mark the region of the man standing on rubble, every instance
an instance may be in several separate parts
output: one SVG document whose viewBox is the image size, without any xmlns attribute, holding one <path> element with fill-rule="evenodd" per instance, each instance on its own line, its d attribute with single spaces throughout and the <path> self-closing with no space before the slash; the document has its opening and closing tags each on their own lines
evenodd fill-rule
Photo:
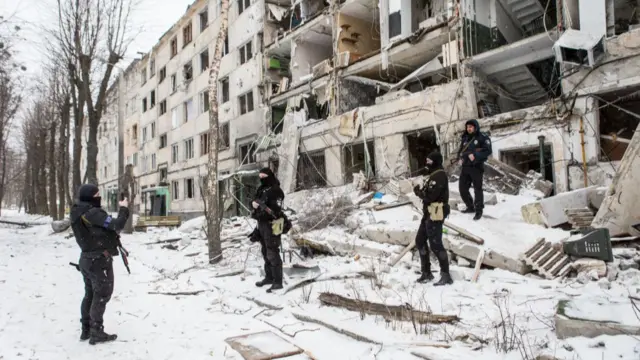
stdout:
<svg viewBox="0 0 640 360">
<path fill-rule="evenodd" d="M 282 205 L 284 198 L 284 194 L 280 187 L 280 183 L 270 168 L 264 168 L 259 171 L 260 185 L 256 193 L 255 199 L 252 203 L 253 211 L 251 216 L 259 222 L 251 237 L 252 241 L 259 241 L 261 245 L 261 250 L 264 261 L 265 278 L 254 285 L 260 287 L 271 284 L 271 287 L 266 291 L 269 293 L 283 288 L 283 273 L 282 260 L 280 256 L 281 236 L 283 232 L 284 218 L 282 211 Z"/>
<path fill-rule="evenodd" d="M 414 193 L 423 200 L 423 217 L 416 238 L 415 242 L 419 252 L 421 265 L 421 276 L 416 281 L 420 283 L 425 283 L 434 279 L 430 269 L 429 244 L 439 262 L 441 279 L 433 285 L 440 286 L 454 283 L 449 272 L 449 262 L 447 253 L 443 245 L 442 236 L 443 224 L 450 212 L 448 179 L 447 175 L 443 168 L 443 157 L 438 151 L 434 151 L 427 156 L 427 160 L 428 176 L 422 186 L 414 186 Z"/>
<path fill-rule="evenodd" d="M 458 153 L 459 163 L 462 167 L 459 179 L 459 189 L 460 195 L 467 208 L 462 213 L 475 213 L 474 220 L 478 220 L 482 217 L 484 204 L 483 191 L 483 184 L 484 164 L 492 153 L 491 141 L 489 137 L 481 132 L 478 121 L 474 119 L 466 122 L 466 130 L 462 135 L 460 147 Z M 472 184 L 474 188 L 475 200 L 472 197 L 469 190 Z"/>
</svg>

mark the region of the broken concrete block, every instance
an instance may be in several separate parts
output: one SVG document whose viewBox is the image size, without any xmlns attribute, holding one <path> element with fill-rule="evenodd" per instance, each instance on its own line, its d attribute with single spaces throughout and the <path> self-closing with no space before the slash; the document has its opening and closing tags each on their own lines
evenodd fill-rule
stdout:
<svg viewBox="0 0 640 360">
<path fill-rule="evenodd" d="M 623 271 L 631 269 L 640 269 L 640 264 L 639 264 L 632 259 L 628 259 L 628 260 L 625 259 L 620 262 L 619 267 L 620 270 Z"/>
<path fill-rule="evenodd" d="M 497 196 L 496 194 L 491 194 L 487 197 L 485 197 L 484 202 L 485 205 L 495 205 L 498 203 Z"/>
<path fill-rule="evenodd" d="M 515 256 L 513 257 L 506 253 L 489 250 L 485 251 L 485 255 L 482 263 L 488 266 L 499 268 L 523 275 L 531 271 L 531 268 Z M 481 246 L 464 239 L 452 236 L 443 236 L 444 247 L 462 257 L 470 259 L 477 259 Z"/>
<path fill-rule="evenodd" d="M 598 285 L 601 289 L 605 290 L 609 290 L 611 287 L 611 283 L 608 279 L 604 278 L 603 278 L 598 281 Z"/>
<path fill-rule="evenodd" d="M 615 281 L 617 278 L 619 270 L 619 268 L 615 265 L 611 263 L 607 264 L 607 280 L 611 282 Z"/>
<path fill-rule="evenodd" d="M 536 190 L 541 192 L 544 197 L 548 197 L 554 189 L 554 185 L 553 183 L 542 178 L 541 174 L 534 171 L 535 170 L 530 170 L 526 175 L 525 182 L 524 180 L 523 188 Z"/>
<path fill-rule="evenodd" d="M 616 299 L 615 302 L 607 299 L 583 297 L 578 299 L 568 300 L 562 300 L 558 304 L 555 316 L 556 336 L 560 339 L 564 339 L 581 336 L 589 338 L 594 338 L 601 335 L 640 335 L 640 319 L 628 315 L 632 308 L 631 300 L 624 298 Z"/>
<path fill-rule="evenodd" d="M 472 267 L 472 265 L 470 261 L 462 257 L 458 257 L 457 260 L 457 262 L 458 266 L 465 267 Z"/>
<path fill-rule="evenodd" d="M 580 258 L 582 259 L 578 259 L 572 263 L 572 267 L 579 273 L 588 273 L 595 270 L 597 275 L 596 280 L 603 277 L 607 274 L 607 265 L 604 261 L 596 259 L 584 258 Z"/>
<path fill-rule="evenodd" d="M 634 269 L 629 269 L 624 271 L 620 271 L 618 274 L 618 281 L 628 286 L 631 286 L 640 285 L 640 270 Z"/>
<path fill-rule="evenodd" d="M 614 257 L 620 259 L 633 259 L 635 255 L 636 256 L 637 252 L 635 249 L 629 248 L 615 248 L 613 249 L 612 249 Z"/>
<path fill-rule="evenodd" d="M 593 227 L 600 228 L 604 227 L 609 229 L 611 236 L 617 236 L 628 233 L 634 233 L 632 225 L 637 224 L 640 218 L 640 206 L 637 205 L 640 200 L 640 188 L 637 181 L 640 177 L 640 124 L 639 124 L 625 152 L 617 172 L 609 188 L 592 224 Z"/>
<path fill-rule="evenodd" d="M 588 200 L 590 207 L 597 209 L 599 209 L 605 197 L 607 189 L 606 187 L 601 187 L 595 190 L 596 191 L 589 192 L 588 196 Z"/>
<path fill-rule="evenodd" d="M 581 208 L 588 207 L 588 194 L 592 191 L 596 191 L 597 187 L 594 186 L 559 194 L 552 197 L 546 198 L 534 203 L 524 205 L 521 209 L 524 221 L 533 224 L 544 225 L 548 227 L 553 227 L 567 223 L 569 220 L 563 209 L 572 208 Z"/>
</svg>

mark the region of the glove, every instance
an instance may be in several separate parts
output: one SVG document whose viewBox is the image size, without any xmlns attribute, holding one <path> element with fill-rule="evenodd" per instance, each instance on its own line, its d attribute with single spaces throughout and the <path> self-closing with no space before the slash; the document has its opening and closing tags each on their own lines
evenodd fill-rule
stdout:
<svg viewBox="0 0 640 360">
<path fill-rule="evenodd" d="M 415 195 L 420 197 L 421 196 L 420 191 L 420 186 L 418 185 L 416 185 L 413 189 Z"/>
</svg>

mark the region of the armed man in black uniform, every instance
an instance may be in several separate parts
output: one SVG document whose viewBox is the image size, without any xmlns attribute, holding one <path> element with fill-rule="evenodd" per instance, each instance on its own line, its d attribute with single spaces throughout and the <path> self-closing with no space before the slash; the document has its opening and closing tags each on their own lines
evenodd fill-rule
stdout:
<svg viewBox="0 0 640 360">
<path fill-rule="evenodd" d="M 283 234 L 284 220 L 284 216 L 282 210 L 282 206 L 284 199 L 284 193 L 280 187 L 280 183 L 270 168 L 264 168 L 260 170 L 259 175 L 261 184 L 258 189 L 252 205 L 254 209 L 252 217 L 258 221 L 257 228 L 251 236 L 252 241 L 259 241 L 261 245 L 261 250 L 264 261 L 265 278 L 260 281 L 256 282 L 256 286 L 261 287 L 265 285 L 271 284 L 271 287 L 266 291 L 269 293 L 283 288 L 283 269 L 282 260 L 280 256 L 281 236 Z"/>
<path fill-rule="evenodd" d="M 101 199 L 98 187 L 91 184 L 86 184 L 79 187 L 77 199 L 70 212 L 71 226 L 77 242 L 82 251 L 79 262 L 78 267 L 82 274 L 85 288 L 85 294 L 81 306 L 81 315 L 82 331 L 80 339 L 85 340 L 89 339 L 90 344 L 112 341 L 116 340 L 117 335 L 104 333 L 103 316 L 113 291 L 114 285 L 113 257 L 119 255 L 119 248 L 125 257 L 126 250 L 122 249 L 118 233 L 123 229 L 129 216 L 128 202 L 126 198 L 119 202 L 119 207 L 118 217 L 114 219 L 105 211 L 101 207 Z"/>
<path fill-rule="evenodd" d="M 423 200 L 423 216 L 418 231 L 415 242 L 419 252 L 421 265 L 421 275 L 416 282 L 425 283 L 435 279 L 430 268 L 429 245 L 439 262 L 441 278 L 433 286 L 440 286 L 454 283 L 449 272 L 449 262 L 447 253 L 443 245 L 442 237 L 443 223 L 450 213 L 448 178 L 443 166 L 443 157 L 438 151 L 434 151 L 427 156 L 428 176 L 422 186 L 414 186 L 414 193 Z"/>
<path fill-rule="evenodd" d="M 482 217 L 484 205 L 483 188 L 483 184 L 484 164 L 492 153 L 491 139 L 480 131 L 480 127 L 477 120 L 470 120 L 465 123 L 466 129 L 461 138 L 461 142 L 458 154 L 459 163 L 462 167 L 459 180 L 459 191 L 462 199 L 466 206 L 464 213 L 475 213 L 474 220 L 478 220 Z M 469 190 L 473 183 L 475 197 L 475 201 L 472 197 Z"/>
</svg>

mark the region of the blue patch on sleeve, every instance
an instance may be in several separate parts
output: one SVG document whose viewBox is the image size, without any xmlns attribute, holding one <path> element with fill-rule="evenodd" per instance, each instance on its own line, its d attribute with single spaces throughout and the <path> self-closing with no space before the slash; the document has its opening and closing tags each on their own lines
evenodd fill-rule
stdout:
<svg viewBox="0 0 640 360">
<path fill-rule="evenodd" d="M 111 216 L 107 216 L 107 217 L 104 222 L 103 227 L 108 228 L 112 220 L 112 217 Z"/>
</svg>

